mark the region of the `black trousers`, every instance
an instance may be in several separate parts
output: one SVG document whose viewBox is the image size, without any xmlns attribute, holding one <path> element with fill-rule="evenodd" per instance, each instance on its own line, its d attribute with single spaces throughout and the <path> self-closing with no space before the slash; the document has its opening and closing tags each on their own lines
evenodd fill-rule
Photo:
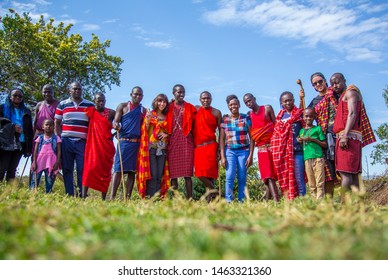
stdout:
<svg viewBox="0 0 388 280">
<path fill-rule="evenodd" d="M 1 150 L 0 153 L 0 182 L 4 180 L 4 176 L 7 182 L 8 181 L 15 178 L 16 172 L 16 170 L 19 164 L 20 160 L 22 156 L 22 151 L 18 150 L 10 151 L 5 151 Z"/>
</svg>

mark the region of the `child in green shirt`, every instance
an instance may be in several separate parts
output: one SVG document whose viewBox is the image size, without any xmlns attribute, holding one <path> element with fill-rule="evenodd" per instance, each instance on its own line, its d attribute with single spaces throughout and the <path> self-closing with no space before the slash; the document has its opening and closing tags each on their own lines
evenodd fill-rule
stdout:
<svg viewBox="0 0 388 280">
<path fill-rule="evenodd" d="M 325 163 L 322 148 L 327 148 L 326 138 L 320 126 L 313 125 L 316 115 L 314 108 L 306 108 L 303 114 L 303 118 L 305 122 L 304 128 L 300 130 L 299 136 L 297 138 L 298 142 L 302 143 L 305 165 L 305 170 L 308 180 L 308 184 L 310 188 L 311 195 L 316 199 L 320 199 L 324 197 L 325 171 Z"/>
</svg>

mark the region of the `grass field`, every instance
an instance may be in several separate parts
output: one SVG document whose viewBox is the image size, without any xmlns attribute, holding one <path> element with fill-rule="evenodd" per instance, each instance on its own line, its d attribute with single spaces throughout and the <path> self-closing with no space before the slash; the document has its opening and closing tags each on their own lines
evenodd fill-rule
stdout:
<svg viewBox="0 0 388 280">
<path fill-rule="evenodd" d="M 228 204 L 223 201 L 207 204 L 203 199 L 196 201 L 186 201 L 180 193 L 175 194 L 174 198 L 163 201 L 141 200 L 135 195 L 133 199 L 125 203 L 121 200 L 113 201 L 101 201 L 99 195 L 93 191 L 86 200 L 63 196 L 63 187 L 61 182 L 57 182 L 54 193 L 46 195 L 41 188 L 38 193 L 30 192 L 25 186 L 19 187 L 0 184 L 0 259 L 6 260 L 23 259 L 93 259 L 97 260 L 120 259 L 146 260 L 151 259 L 199 259 L 242 259 L 246 260 L 255 259 L 388 259 L 388 207 L 379 205 L 355 194 L 349 196 L 345 204 L 339 203 L 339 193 L 334 200 L 323 201 L 319 205 L 308 197 L 298 198 L 292 202 L 282 202 L 278 204 L 252 199 L 244 203 L 234 203 Z"/>
</svg>

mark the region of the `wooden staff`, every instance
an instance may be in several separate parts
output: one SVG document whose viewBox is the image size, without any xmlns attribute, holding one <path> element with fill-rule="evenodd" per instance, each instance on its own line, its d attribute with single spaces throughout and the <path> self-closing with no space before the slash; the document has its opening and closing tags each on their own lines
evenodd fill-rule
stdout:
<svg viewBox="0 0 388 280">
<path fill-rule="evenodd" d="M 38 185 L 37 178 L 37 174 L 36 170 L 32 173 L 34 173 L 34 178 L 35 182 L 34 186 L 35 184 L 35 195 L 37 192 Z"/>
<path fill-rule="evenodd" d="M 30 157 L 29 155 L 26 159 L 24 167 L 20 177 L 19 179 L 18 186 L 19 188 L 22 181 L 23 175 L 25 171 L 27 163 Z"/>
<path fill-rule="evenodd" d="M 303 91 L 303 97 L 299 97 L 301 98 L 301 108 L 305 109 L 306 105 L 305 107 L 305 102 L 304 89 L 302 83 L 303 82 L 299 79 L 297 79 L 296 82 L 300 87 L 300 90 Z"/>
<path fill-rule="evenodd" d="M 124 196 L 124 200 L 126 203 L 127 196 L 126 189 L 124 181 L 124 176 L 123 165 L 121 149 L 119 132 L 117 129 L 117 133 L 116 135 L 118 142 L 118 150 L 120 162 L 121 172 L 121 181 L 123 189 Z"/>
</svg>

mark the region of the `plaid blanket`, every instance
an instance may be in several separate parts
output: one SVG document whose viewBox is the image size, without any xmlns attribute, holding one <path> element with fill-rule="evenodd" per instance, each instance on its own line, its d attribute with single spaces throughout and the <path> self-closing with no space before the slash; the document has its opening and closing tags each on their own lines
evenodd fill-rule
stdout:
<svg viewBox="0 0 388 280">
<path fill-rule="evenodd" d="M 146 122 L 144 121 L 141 128 L 140 148 L 139 149 L 137 161 L 137 185 L 138 191 L 143 199 L 146 195 L 146 184 L 147 180 L 151 179 L 150 161 L 149 152 L 149 145 L 150 141 L 153 142 L 157 139 L 157 136 L 161 129 L 166 130 L 167 128 L 167 121 L 159 122 L 156 117 L 156 113 L 152 112 L 153 116 L 150 121 L 150 126 L 154 126 L 154 129 L 150 137 L 146 127 Z M 164 197 L 168 190 L 170 186 L 169 170 L 168 166 L 168 162 L 166 159 L 164 171 L 161 184 L 161 189 L 160 196 Z"/>
<path fill-rule="evenodd" d="M 294 148 L 293 139 L 292 124 L 299 121 L 303 122 L 302 117 L 303 109 L 299 109 L 295 106 L 291 113 L 291 117 L 285 122 L 281 121 L 286 110 L 282 109 L 277 116 L 273 135 L 271 141 L 273 160 L 280 187 L 283 193 L 288 191 L 288 199 L 294 199 L 298 194 L 298 190 L 294 174 Z"/>
<path fill-rule="evenodd" d="M 362 147 L 366 147 L 365 146 L 370 144 L 376 142 L 376 139 L 372 128 L 368 117 L 365 108 L 363 101 L 361 104 L 361 117 L 360 115 L 361 120 L 361 124 L 360 129 L 362 136 Z M 352 84 L 347 87 L 347 90 L 352 90 L 357 91 L 361 96 L 361 93 L 358 87 L 353 84 Z"/>
<path fill-rule="evenodd" d="M 327 133 L 329 117 L 328 115 L 329 109 L 329 104 L 331 103 L 333 107 L 337 110 L 338 103 L 330 86 L 327 90 L 327 92 L 320 102 L 315 106 L 315 109 L 317 117 L 317 123 L 321 128 L 325 135 Z"/>
</svg>

